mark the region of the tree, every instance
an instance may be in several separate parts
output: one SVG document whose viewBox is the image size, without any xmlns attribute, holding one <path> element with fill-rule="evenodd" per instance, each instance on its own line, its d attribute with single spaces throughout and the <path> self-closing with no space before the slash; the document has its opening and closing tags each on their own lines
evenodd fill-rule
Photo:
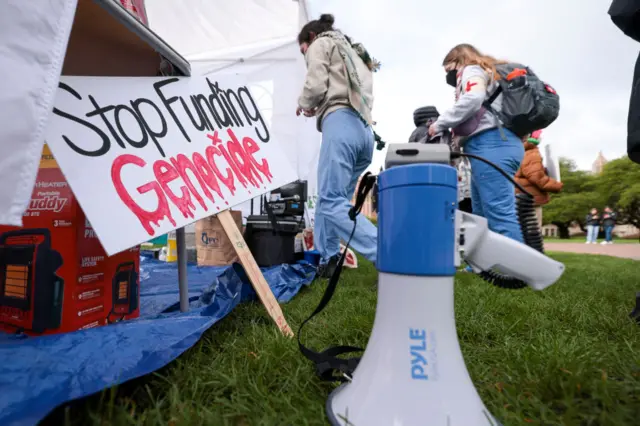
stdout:
<svg viewBox="0 0 640 426">
<path fill-rule="evenodd" d="M 628 223 L 640 228 L 640 181 L 626 189 L 624 191 L 620 197 L 618 205 L 621 223 Z"/>
<path fill-rule="evenodd" d="M 584 220 L 590 209 L 595 207 L 602 211 L 606 205 L 618 211 L 618 224 L 631 224 L 640 228 L 640 167 L 625 156 L 606 164 L 601 175 L 595 175 L 585 171 L 577 170 L 575 162 L 566 158 L 559 158 L 561 176 L 564 186 L 562 192 L 558 194 L 552 194 L 550 203 L 544 207 L 543 221 L 558 226 L 560 238 L 569 238 L 568 230 L 572 223 L 578 223 L 584 232 Z"/>
<path fill-rule="evenodd" d="M 640 228 L 640 166 L 634 163 L 626 156 L 612 161 L 606 164 L 601 175 L 597 178 L 597 191 L 603 195 L 603 204 L 618 210 L 618 223 L 631 224 Z"/>
<path fill-rule="evenodd" d="M 604 202 L 608 205 L 612 206 L 617 205 L 621 198 L 623 193 L 632 186 L 640 182 L 640 167 L 634 163 L 626 156 L 619 159 L 613 160 L 607 163 L 604 168 L 602 174 L 597 177 L 597 181 L 596 190 L 605 196 Z"/>
<path fill-rule="evenodd" d="M 580 170 L 577 170 L 577 165 L 573 160 L 562 157 L 559 160 L 560 172 L 563 185 L 563 189 L 561 193 L 551 195 L 557 197 L 566 194 L 575 194 L 583 192 L 593 192 L 596 188 L 596 177 L 588 172 Z"/>
<path fill-rule="evenodd" d="M 586 215 L 591 208 L 599 205 L 602 201 L 602 196 L 597 190 L 598 178 L 588 172 L 577 170 L 576 163 L 572 160 L 565 158 L 560 158 L 559 162 L 561 178 L 564 185 L 562 192 L 556 194 L 552 194 L 550 203 L 544 207 L 543 219 L 545 223 L 555 224 L 558 228 L 560 238 L 569 238 L 569 228 L 572 224 L 577 222 L 584 229 L 584 219 Z"/>
<path fill-rule="evenodd" d="M 569 238 L 569 227 L 574 223 L 579 223 L 582 227 L 585 216 L 592 207 L 598 205 L 601 198 L 599 194 L 594 192 L 583 192 L 585 193 L 564 194 L 554 197 L 548 205 L 544 207 L 543 219 L 547 223 L 555 224 L 558 228 L 560 238 Z"/>
</svg>

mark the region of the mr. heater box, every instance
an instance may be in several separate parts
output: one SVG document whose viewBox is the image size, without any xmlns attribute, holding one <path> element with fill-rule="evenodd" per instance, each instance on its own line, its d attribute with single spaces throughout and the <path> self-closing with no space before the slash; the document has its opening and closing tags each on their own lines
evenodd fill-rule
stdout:
<svg viewBox="0 0 640 426">
<path fill-rule="evenodd" d="M 139 316 L 139 246 L 110 257 L 107 256 L 50 152 L 45 145 L 29 209 L 25 212 L 22 228 L 0 226 L 0 330 L 7 332 L 23 332 L 31 335 L 60 333 L 95 327 Z"/>
</svg>

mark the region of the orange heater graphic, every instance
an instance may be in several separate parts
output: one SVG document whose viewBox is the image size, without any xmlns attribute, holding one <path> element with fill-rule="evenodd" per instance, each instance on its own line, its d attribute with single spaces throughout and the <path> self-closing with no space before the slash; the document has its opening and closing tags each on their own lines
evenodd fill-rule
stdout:
<svg viewBox="0 0 640 426">
<path fill-rule="evenodd" d="M 61 324 L 64 280 L 55 274 L 63 262 L 61 255 L 51 248 L 51 237 L 48 229 L 21 229 L 0 234 L 0 322 L 8 325 L 15 326 L 17 331 L 28 330 L 38 333 L 53 329 L 59 328 Z"/>
<path fill-rule="evenodd" d="M 134 312 L 138 307 L 138 274 L 136 270 L 134 262 L 128 262 L 119 265 L 116 269 L 112 284 L 113 300 L 113 304 L 109 320 L 109 322 L 118 322 L 124 319 L 125 316 Z M 112 320 L 112 316 L 119 316 L 117 320 Z"/>
</svg>

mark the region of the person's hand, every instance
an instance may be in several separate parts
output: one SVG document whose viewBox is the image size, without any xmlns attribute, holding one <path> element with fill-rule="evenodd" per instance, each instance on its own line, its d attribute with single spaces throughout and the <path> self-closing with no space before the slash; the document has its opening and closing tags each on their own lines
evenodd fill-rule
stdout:
<svg viewBox="0 0 640 426">
<path fill-rule="evenodd" d="M 303 114 L 307 117 L 312 117 L 316 115 L 317 109 L 318 108 L 314 108 L 310 110 L 306 110 L 299 106 L 298 106 L 296 110 L 296 115 L 299 116 L 302 114 Z"/>
<path fill-rule="evenodd" d="M 428 129 L 428 134 L 431 138 L 432 137 L 436 134 L 436 130 L 435 123 L 434 123 L 430 125 Z"/>
</svg>

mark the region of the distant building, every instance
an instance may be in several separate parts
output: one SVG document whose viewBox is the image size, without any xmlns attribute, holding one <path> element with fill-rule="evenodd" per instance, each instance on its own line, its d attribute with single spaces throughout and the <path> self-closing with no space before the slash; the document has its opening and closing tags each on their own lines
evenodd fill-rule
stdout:
<svg viewBox="0 0 640 426">
<path fill-rule="evenodd" d="M 603 157 L 602 151 L 600 151 L 597 157 L 592 166 L 592 173 L 597 175 L 601 174 L 607 162 L 608 162 L 604 156 Z"/>
</svg>

